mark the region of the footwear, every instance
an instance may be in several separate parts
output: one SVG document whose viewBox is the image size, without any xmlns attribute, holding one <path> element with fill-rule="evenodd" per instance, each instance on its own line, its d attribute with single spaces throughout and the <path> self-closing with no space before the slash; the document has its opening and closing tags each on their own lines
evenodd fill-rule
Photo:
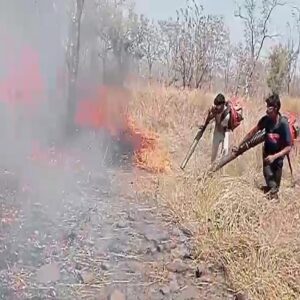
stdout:
<svg viewBox="0 0 300 300">
<path fill-rule="evenodd" d="M 272 201 L 273 200 L 279 200 L 278 192 L 277 190 L 275 191 L 271 189 L 267 194 L 267 196 L 266 194 L 267 199 Z"/>
<path fill-rule="evenodd" d="M 258 185 L 260 186 L 257 186 L 259 190 L 260 190 L 265 194 L 269 193 L 270 192 L 270 188 L 268 186 L 262 185 Z"/>
<path fill-rule="evenodd" d="M 279 200 L 279 197 L 277 192 L 275 193 L 270 193 L 271 199 L 272 200 Z"/>
</svg>

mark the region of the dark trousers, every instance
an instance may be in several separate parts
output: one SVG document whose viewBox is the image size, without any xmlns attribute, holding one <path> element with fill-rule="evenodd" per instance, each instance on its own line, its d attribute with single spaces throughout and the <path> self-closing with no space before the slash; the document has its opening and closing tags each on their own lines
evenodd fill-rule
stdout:
<svg viewBox="0 0 300 300">
<path fill-rule="evenodd" d="M 275 161 L 271 164 L 264 164 L 263 167 L 263 174 L 266 182 L 267 188 L 266 192 L 270 192 L 271 195 L 277 196 L 277 194 L 279 190 L 282 176 L 282 170 L 283 168 L 282 163 L 279 163 Z"/>
</svg>

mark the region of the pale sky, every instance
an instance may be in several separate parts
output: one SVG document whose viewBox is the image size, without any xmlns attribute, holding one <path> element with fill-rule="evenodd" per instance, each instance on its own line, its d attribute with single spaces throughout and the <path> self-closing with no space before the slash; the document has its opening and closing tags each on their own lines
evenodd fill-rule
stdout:
<svg viewBox="0 0 300 300">
<path fill-rule="evenodd" d="M 236 0 L 195 0 L 203 5 L 206 12 L 220 15 L 224 15 L 226 24 L 229 26 L 231 33 L 231 37 L 232 41 L 237 42 L 242 38 L 243 34 L 243 30 L 241 20 L 235 17 L 234 16 L 234 10 L 236 6 Z M 142 13 L 151 18 L 158 19 L 165 19 L 172 16 L 175 16 L 176 10 L 181 7 L 185 7 L 186 0 L 136 0 L 136 8 L 139 13 Z M 281 7 L 276 10 L 273 16 L 272 22 L 272 26 L 274 26 L 274 30 L 278 31 L 284 35 L 286 22 L 291 18 L 290 7 Z M 292 0 L 288 1 L 291 6 L 295 5 L 300 7 L 300 0 Z M 241 1 L 242 0 L 238 0 L 240 4 Z"/>
</svg>

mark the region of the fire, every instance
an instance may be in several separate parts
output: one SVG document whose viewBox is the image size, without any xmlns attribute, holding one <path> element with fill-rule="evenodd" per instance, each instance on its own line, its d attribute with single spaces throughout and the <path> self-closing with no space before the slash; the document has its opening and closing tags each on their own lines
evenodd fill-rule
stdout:
<svg viewBox="0 0 300 300">
<path fill-rule="evenodd" d="M 15 53 L 15 59 L 4 62 L 5 77 L 0 80 L 0 101 L 3 101 L 13 106 L 18 105 L 30 105 L 30 109 L 32 109 L 35 102 L 43 97 L 45 88 L 41 73 L 39 57 L 37 52 L 27 46 L 25 46 L 20 49 L 20 53 Z M 12 48 L 11 52 L 15 52 Z"/>
<path fill-rule="evenodd" d="M 75 116 L 75 123 L 83 127 L 87 127 L 95 129 L 103 129 L 108 131 L 113 136 L 117 136 L 126 126 L 126 107 L 129 100 L 129 92 L 118 87 L 114 87 L 110 89 L 106 86 L 102 86 L 97 89 L 93 91 L 92 89 L 87 97 L 82 99 L 79 103 L 77 108 L 77 112 Z"/>
<path fill-rule="evenodd" d="M 132 117 L 130 117 L 127 107 L 130 100 L 130 94 L 125 88 L 115 87 L 102 86 L 91 95 L 79 102 L 74 122 L 82 127 L 87 127 L 95 129 L 100 129 L 108 131 L 113 138 L 117 139 L 122 143 L 131 145 L 133 149 L 133 161 L 138 167 L 151 172 L 159 173 L 168 171 L 170 168 L 170 160 L 166 151 L 161 148 L 158 137 L 155 133 L 137 127 Z"/>
<path fill-rule="evenodd" d="M 79 101 L 74 119 L 74 123 L 82 128 L 88 128 L 96 130 L 104 130 L 108 132 L 111 137 L 122 144 L 129 145 L 131 149 L 132 159 L 133 163 L 140 168 L 157 173 L 167 171 L 170 167 L 170 161 L 167 153 L 161 146 L 157 135 L 138 126 L 128 112 L 128 105 L 130 101 L 130 94 L 127 89 L 117 86 L 103 86 L 96 88 L 87 87 L 88 93 Z M 46 86 L 41 71 L 40 60 L 39 53 L 26 44 L 18 45 L 8 38 L 4 48 L 6 60 L 1 62 L 3 66 L 0 81 L 0 101 L 13 110 L 11 110 L 16 127 L 18 127 L 19 123 L 16 112 L 20 108 L 25 109 L 27 117 L 33 117 L 42 103 L 41 99 L 46 99 Z M 38 141 L 33 141 L 32 146 L 31 160 L 42 162 L 52 166 L 60 166 L 70 158 L 70 157 L 60 151 L 49 149 L 44 149 L 40 146 Z M 58 88 L 63 88 L 64 77 L 64 73 L 58 73 L 58 79 L 62 86 L 58 85 Z"/>
<path fill-rule="evenodd" d="M 169 171 L 171 167 L 170 160 L 169 156 L 167 151 L 162 148 L 159 143 L 159 139 L 158 135 L 152 132 L 138 129 L 132 118 L 128 117 L 128 127 L 131 134 L 133 140 L 139 140 L 139 143 L 135 145 L 135 154 L 133 160 L 136 165 L 142 169 L 156 173 L 161 173 Z"/>
</svg>

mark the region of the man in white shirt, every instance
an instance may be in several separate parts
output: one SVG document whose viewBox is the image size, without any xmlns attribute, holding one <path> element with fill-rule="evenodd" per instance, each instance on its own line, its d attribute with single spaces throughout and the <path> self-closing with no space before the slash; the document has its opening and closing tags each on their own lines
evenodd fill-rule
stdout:
<svg viewBox="0 0 300 300">
<path fill-rule="evenodd" d="M 230 117 L 230 113 L 228 110 L 227 104 L 225 98 L 223 94 L 218 94 L 214 100 L 214 106 L 211 111 L 211 118 L 215 120 L 215 126 L 212 140 L 212 144 L 211 163 L 213 163 L 217 158 L 220 146 L 221 144 L 221 155 L 226 155 L 229 150 L 229 129 L 228 131 Z"/>
</svg>

